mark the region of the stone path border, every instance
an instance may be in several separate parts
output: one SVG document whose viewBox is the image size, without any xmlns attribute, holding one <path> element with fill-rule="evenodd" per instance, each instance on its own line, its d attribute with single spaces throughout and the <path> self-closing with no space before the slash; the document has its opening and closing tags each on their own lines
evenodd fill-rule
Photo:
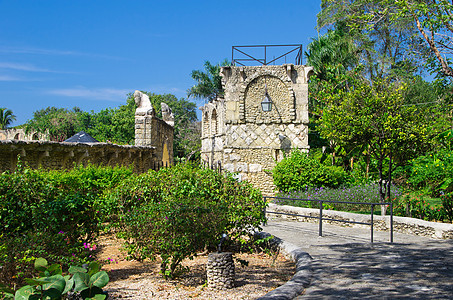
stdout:
<svg viewBox="0 0 453 300">
<path fill-rule="evenodd" d="M 310 284 L 313 271 L 311 266 L 312 258 L 308 253 L 303 251 L 298 247 L 277 237 L 274 236 L 270 243 L 276 244 L 284 253 L 288 255 L 291 260 L 295 262 L 296 266 L 296 273 L 288 282 L 263 296 L 256 300 L 286 300 L 293 299 L 303 293 L 303 292 Z M 261 238 L 273 236 L 265 232 L 260 232 L 256 234 Z"/>
</svg>

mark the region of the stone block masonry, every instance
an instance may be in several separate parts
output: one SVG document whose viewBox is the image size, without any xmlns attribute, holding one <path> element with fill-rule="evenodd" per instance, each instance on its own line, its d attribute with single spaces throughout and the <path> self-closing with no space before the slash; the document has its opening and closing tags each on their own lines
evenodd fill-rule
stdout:
<svg viewBox="0 0 453 300">
<path fill-rule="evenodd" d="M 202 160 L 210 164 L 216 165 L 219 161 L 226 170 L 239 173 L 239 177 L 249 181 L 266 195 L 273 195 L 275 191 L 272 178 L 271 171 L 278 161 L 293 149 L 308 151 L 308 77 L 312 71 L 311 67 L 289 64 L 280 66 L 228 67 L 221 68 L 222 84 L 225 92 L 223 98 L 218 98 L 208 103 L 202 107 Z M 272 103 L 272 111 L 262 111 L 261 104 L 267 91 Z"/>
<path fill-rule="evenodd" d="M 68 169 L 73 168 L 75 164 L 80 165 L 85 165 L 89 163 L 106 166 L 133 166 L 135 172 L 142 173 L 154 167 L 158 161 L 154 147 L 146 146 L 126 146 L 103 143 L 84 144 L 78 143 L 71 143 L 44 141 L 31 141 L 8 140 L 4 141 L 0 141 L 0 173 L 8 170 L 12 171 L 16 169 L 19 155 L 23 164 L 35 169 L 41 167 L 45 169 Z"/>
<path fill-rule="evenodd" d="M 0 172 L 16 169 L 19 154 L 22 161 L 31 168 L 58 169 L 67 169 L 80 164 L 85 165 L 89 163 L 106 166 L 133 166 L 135 172 L 141 173 L 158 166 L 173 165 L 173 150 L 174 118 L 170 108 L 165 104 L 161 103 L 163 119 L 157 118 L 148 96 L 137 90 L 134 94 L 137 107 L 135 114 L 135 146 L 129 145 L 119 145 L 107 143 L 72 143 L 44 141 L 40 140 L 49 137 L 35 132 L 27 135 L 22 131 L 12 130 L 0 131 Z"/>
</svg>

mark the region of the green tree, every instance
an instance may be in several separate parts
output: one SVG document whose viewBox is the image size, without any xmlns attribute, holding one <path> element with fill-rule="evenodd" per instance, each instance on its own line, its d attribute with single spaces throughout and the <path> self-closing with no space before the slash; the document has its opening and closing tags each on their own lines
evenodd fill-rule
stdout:
<svg viewBox="0 0 453 300">
<path fill-rule="evenodd" d="M 16 117 L 10 109 L 2 108 L 0 108 L 0 130 L 5 130 L 12 122 L 16 120 Z"/>
<path fill-rule="evenodd" d="M 392 13 L 391 22 L 402 18 L 412 20 L 418 31 L 424 44 L 430 51 L 428 55 L 425 55 L 428 63 L 434 70 L 439 71 L 448 77 L 453 78 L 452 60 L 453 56 L 453 3 L 446 0 L 402 0 L 396 1 L 384 0 L 385 4 L 393 3 L 398 9 Z"/>
<path fill-rule="evenodd" d="M 353 40 L 358 50 L 360 62 L 365 65 L 364 70 L 369 78 L 377 77 L 382 78 L 390 76 L 397 77 L 420 70 L 422 63 L 417 58 L 412 49 L 419 44 L 419 38 L 414 34 L 418 31 L 410 18 L 406 16 L 392 19 L 392 14 L 398 11 L 397 1 L 373 0 L 346 0 L 342 1 L 332 0 L 322 0 L 321 5 L 321 11 L 317 16 L 318 29 L 331 28 L 340 22 L 348 28 L 348 33 Z"/>
<path fill-rule="evenodd" d="M 187 92 L 188 98 L 192 97 L 202 99 L 213 100 L 219 96 L 223 96 L 224 92 L 222 86 L 221 80 L 220 71 L 221 66 L 227 66 L 231 64 L 225 59 L 221 64 L 214 65 L 207 61 L 206 60 L 204 64 L 205 72 L 198 70 L 192 70 L 191 77 L 198 83 L 190 88 Z"/>
<path fill-rule="evenodd" d="M 77 106 L 70 110 L 64 108 L 48 107 L 34 112 L 33 119 L 27 121 L 25 125 L 25 131 L 28 132 L 33 130 L 44 133 L 48 132 L 49 134 L 50 140 L 60 142 L 65 140 L 75 134 L 80 126 L 78 116 L 81 111 Z"/>
<path fill-rule="evenodd" d="M 430 139 L 437 134 L 431 130 L 430 124 L 416 105 L 406 105 L 403 94 L 407 89 L 406 85 L 393 84 L 386 80 L 376 79 L 371 83 L 359 76 L 357 72 L 344 76 L 344 80 L 348 81 L 344 89 L 333 89 L 325 91 L 325 106 L 319 120 L 321 135 L 326 138 L 350 149 L 356 147 L 368 148 L 369 154 L 378 162 L 379 184 L 379 194 L 382 203 L 390 194 L 390 189 L 392 178 L 392 173 L 397 166 L 403 164 L 428 148 Z"/>
<path fill-rule="evenodd" d="M 110 142 L 118 144 L 127 144 L 131 145 L 134 144 L 135 138 L 135 113 L 136 105 L 133 97 L 129 94 L 125 105 L 121 105 L 117 108 L 107 108 L 97 113 L 93 112 L 89 113 L 84 112 L 79 115 L 79 122 L 81 129 L 85 131 L 101 142 Z"/>
</svg>

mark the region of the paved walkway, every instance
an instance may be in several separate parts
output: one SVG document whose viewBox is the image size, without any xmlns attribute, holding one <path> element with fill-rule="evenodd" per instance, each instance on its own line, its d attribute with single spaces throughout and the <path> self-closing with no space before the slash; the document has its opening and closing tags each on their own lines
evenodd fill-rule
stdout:
<svg viewBox="0 0 453 300">
<path fill-rule="evenodd" d="M 313 270 L 312 282 L 303 295 L 295 299 L 453 299 L 453 240 L 436 240 L 417 236 L 394 233 L 394 244 L 389 244 L 389 232 L 374 231 L 374 243 L 370 244 L 370 232 L 369 225 L 363 228 L 351 227 L 345 227 L 323 224 L 323 237 L 318 237 L 318 224 L 314 223 L 287 221 L 271 221 L 264 227 L 265 231 L 299 247 L 310 254 L 313 258 L 312 266 Z"/>
</svg>

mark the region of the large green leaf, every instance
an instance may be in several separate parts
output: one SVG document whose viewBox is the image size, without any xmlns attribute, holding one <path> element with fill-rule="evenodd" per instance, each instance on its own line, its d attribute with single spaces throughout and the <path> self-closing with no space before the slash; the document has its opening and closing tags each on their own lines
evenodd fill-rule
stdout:
<svg viewBox="0 0 453 300">
<path fill-rule="evenodd" d="M 31 295 L 36 291 L 33 286 L 32 286 L 26 285 L 28 286 L 24 286 L 15 292 L 15 300 L 28 300 Z"/>
<path fill-rule="evenodd" d="M 62 275 L 53 275 L 55 276 L 48 277 L 45 279 L 51 282 L 43 286 L 43 290 L 48 290 L 53 289 L 57 290 L 61 294 L 65 288 L 66 284 L 66 281 Z"/>
<path fill-rule="evenodd" d="M 92 298 L 94 297 L 98 294 L 103 294 L 103 293 L 102 289 L 95 286 L 91 287 L 93 288 L 86 289 L 81 292 L 81 295 L 83 299 Z"/>
<path fill-rule="evenodd" d="M 74 283 L 75 283 L 74 290 L 74 291 L 79 292 L 89 288 L 90 278 L 88 274 L 86 273 L 75 273 L 73 277 Z"/>
<path fill-rule="evenodd" d="M 85 273 L 88 271 L 85 268 L 81 267 L 71 266 L 68 271 L 70 274 L 74 274 L 78 272 Z"/>
<path fill-rule="evenodd" d="M 67 293 L 71 290 L 74 285 L 74 279 L 71 277 L 70 279 L 70 275 L 68 275 L 64 277 L 66 284 L 64 289 L 62 293 L 62 294 L 66 294 Z"/>
<path fill-rule="evenodd" d="M 29 279 L 31 278 L 26 278 L 25 280 L 29 285 L 36 286 L 47 284 L 51 282 L 52 281 L 47 280 L 47 278 L 37 278 Z"/>
<path fill-rule="evenodd" d="M 36 270 L 41 271 L 45 271 L 48 265 L 48 263 L 46 259 L 42 258 L 37 258 L 35 261 L 34 266 Z"/>
<path fill-rule="evenodd" d="M 90 298 L 85 298 L 88 300 L 102 300 L 106 299 L 107 295 L 103 294 L 98 294 L 94 295 L 94 296 Z"/>
<path fill-rule="evenodd" d="M 91 276 L 96 273 L 100 271 L 101 267 L 101 266 L 98 262 L 94 261 L 89 264 L 88 273 Z"/>
<path fill-rule="evenodd" d="M 101 288 L 102 288 L 108 284 L 109 280 L 108 274 L 104 271 L 101 271 L 91 276 L 90 281 L 90 288 L 91 286 L 95 286 Z"/>
</svg>

